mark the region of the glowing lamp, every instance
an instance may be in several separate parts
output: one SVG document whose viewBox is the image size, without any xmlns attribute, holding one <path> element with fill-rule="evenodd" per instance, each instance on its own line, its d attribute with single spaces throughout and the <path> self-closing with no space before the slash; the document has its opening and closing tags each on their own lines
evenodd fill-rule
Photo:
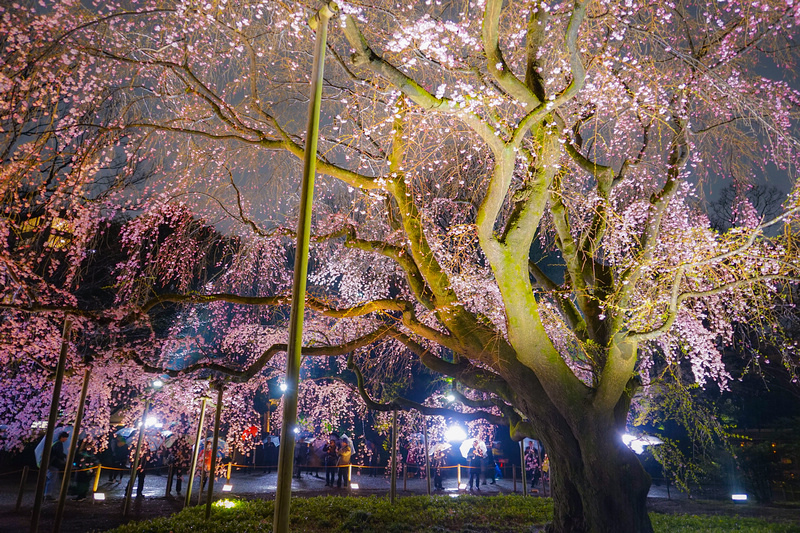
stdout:
<svg viewBox="0 0 800 533">
<path fill-rule="evenodd" d="M 456 441 L 462 441 L 466 439 L 467 435 L 463 428 L 457 425 L 455 425 L 450 427 L 446 430 L 444 435 L 446 440 L 449 442 Z"/>
</svg>

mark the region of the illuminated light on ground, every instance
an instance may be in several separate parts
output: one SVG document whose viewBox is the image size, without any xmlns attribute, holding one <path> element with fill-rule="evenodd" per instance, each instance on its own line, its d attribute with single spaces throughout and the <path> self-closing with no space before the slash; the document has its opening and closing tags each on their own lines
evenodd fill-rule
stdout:
<svg viewBox="0 0 800 533">
<path fill-rule="evenodd" d="M 359 489 L 359 485 L 356 483 L 350 483 L 350 486 L 351 488 L 356 490 Z"/>
<path fill-rule="evenodd" d="M 227 499 L 222 499 L 224 500 L 219 500 L 214 503 L 214 506 L 218 507 L 222 507 L 228 509 L 232 508 L 238 505 L 238 501 L 231 500 Z"/>
<path fill-rule="evenodd" d="M 466 490 L 467 488 L 467 484 L 465 483 L 463 483 L 458 486 L 459 490 Z"/>
<path fill-rule="evenodd" d="M 101 492 L 96 492 L 94 493 L 93 494 L 93 499 L 96 501 L 103 501 L 107 498 L 105 498 L 105 493 Z"/>
<path fill-rule="evenodd" d="M 224 492 L 231 492 L 233 488 L 234 487 L 230 484 L 224 484 L 222 490 Z"/>
<path fill-rule="evenodd" d="M 734 501 L 747 501 L 748 497 L 747 498 L 747 494 L 732 494 L 730 498 Z"/>
</svg>

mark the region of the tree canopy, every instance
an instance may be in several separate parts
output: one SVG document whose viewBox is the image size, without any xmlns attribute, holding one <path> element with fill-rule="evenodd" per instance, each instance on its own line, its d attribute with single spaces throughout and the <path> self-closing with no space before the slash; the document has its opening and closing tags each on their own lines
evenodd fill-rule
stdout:
<svg viewBox="0 0 800 533">
<path fill-rule="evenodd" d="M 780 338 L 781 314 L 795 312 L 783 302 L 798 273 L 795 226 L 800 205 L 793 177 L 798 161 L 795 27 L 800 16 L 793 2 L 638 1 L 514 2 L 482 0 L 457 2 L 334 4 L 323 103 L 306 339 L 304 354 L 354 355 L 349 367 L 368 380 L 416 362 L 451 378 L 502 417 L 514 436 L 537 435 L 551 451 L 557 531 L 651 531 L 644 506 L 649 480 L 620 438 L 632 396 L 667 367 L 689 367 L 694 383 L 729 381 L 720 353 L 738 323 L 751 322 L 766 336 Z M 251 384 L 282 350 L 281 307 L 286 306 L 299 168 L 313 35 L 306 22 L 317 4 L 219 0 L 204 2 L 142 1 L 24 7 L 2 11 L 2 190 L 4 243 L 0 273 L 7 316 L 14 316 L 14 348 L 3 352 L 16 363 L 32 350 L 52 351 L 31 337 L 58 338 L 54 317 L 66 311 L 80 321 L 94 352 L 102 345 L 111 361 L 187 376 L 191 373 L 170 359 L 183 350 L 210 351 L 189 370 L 222 372 Z M 114 306 L 87 306 L 75 298 L 94 238 L 112 221 L 122 221 L 121 242 L 127 255 L 114 269 Z M 777 217 L 760 219 L 747 185 L 777 175 L 791 188 Z M 704 206 L 706 191 L 727 179 L 738 184 L 732 219 L 724 231 L 712 228 Z M 25 234 L 47 227 L 45 246 L 25 248 Z M 782 363 L 797 376 L 797 362 L 790 346 L 781 352 Z M 164 325 L 154 319 L 165 307 L 176 311 Z M 57 218 L 70 228 L 60 241 Z"/>
</svg>

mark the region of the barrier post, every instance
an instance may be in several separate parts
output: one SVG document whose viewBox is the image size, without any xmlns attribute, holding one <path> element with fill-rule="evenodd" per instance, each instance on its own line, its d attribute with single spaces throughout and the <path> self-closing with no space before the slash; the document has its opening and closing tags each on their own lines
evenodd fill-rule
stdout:
<svg viewBox="0 0 800 533">
<path fill-rule="evenodd" d="M 461 465 L 459 462 L 457 469 L 457 484 L 459 489 L 460 489 L 461 481 Z"/>
<path fill-rule="evenodd" d="M 95 475 L 93 485 L 93 492 L 96 492 L 98 488 L 101 475 L 102 467 L 102 465 L 99 465 L 95 468 L 97 469 Z"/>
<path fill-rule="evenodd" d="M 349 464 L 348 467 L 348 476 L 347 474 L 348 487 L 350 486 L 352 474 L 352 464 Z"/>
<path fill-rule="evenodd" d="M 512 466 L 513 490 L 513 492 L 517 492 L 517 483 L 516 466 L 514 463 Z"/>
<path fill-rule="evenodd" d="M 29 471 L 29 467 L 24 465 L 22 472 L 16 504 L 15 511 L 19 511 L 21 504 L 23 496 L 24 489 Z"/>
</svg>

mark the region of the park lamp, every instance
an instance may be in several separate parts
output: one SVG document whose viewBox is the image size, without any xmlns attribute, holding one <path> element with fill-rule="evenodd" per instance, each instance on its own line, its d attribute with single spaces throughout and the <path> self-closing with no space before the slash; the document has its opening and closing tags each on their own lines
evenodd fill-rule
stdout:
<svg viewBox="0 0 800 533">
<path fill-rule="evenodd" d="M 151 384 L 152 388 L 158 390 L 156 389 L 160 389 L 164 384 L 164 382 L 160 379 L 155 379 Z"/>
<path fill-rule="evenodd" d="M 731 497 L 732 501 L 739 502 L 745 502 L 749 499 L 748 498 L 747 494 L 743 493 L 735 493 L 731 495 Z"/>
<path fill-rule="evenodd" d="M 462 441 L 466 439 L 467 435 L 465 431 L 461 426 L 457 425 L 453 425 L 446 430 L 444 435 L 446 440 L 449 442 L 458 441 Z"/>
<path fill-rule="evenodd" d="M 286 392 L 288 388 L 287 384 L 284 382 L 282 383 L 280 383 L 279 388 L 282 392 Z"/>
<path fill-rule="evenodd" d="M 451 403 L 455 401 L 456 399 L 455 395 L 451 392 L 450 392 L 445 395 L 446 402 L 451 402 Z"/>
<path fill-rule="evenodd" d="M 93 500 L 96 501 L 103 501 L 107 498 L 105 498 L 105 493 L 103 492 L 94 492 L 93 495 Z"/>
</svg>

